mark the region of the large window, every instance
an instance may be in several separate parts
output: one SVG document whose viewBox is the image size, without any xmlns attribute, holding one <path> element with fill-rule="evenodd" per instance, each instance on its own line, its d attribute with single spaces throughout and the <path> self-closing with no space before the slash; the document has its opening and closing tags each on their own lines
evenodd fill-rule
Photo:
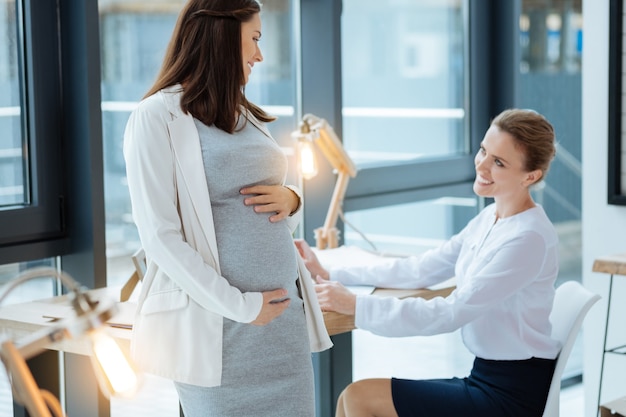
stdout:
<svg viewBox="0 0 626 417">
<path fill-rule="evenodd" d="M 64 204 L 61 164 L 58 151 L 61 147 L 59 67 L 57 13 L 56 7 L 51 1 L 32 9 L 29 0 L 1 0 L 0 8 L 0 288 L 28 268 L 57 265 L 57 256 L 63 252 L 63 241 L 65 237 Z M 48 279 L 30 281 L 15 288 L 2 302 L 0 306 L 51 297 L 59 293 L 59 282 Z M 2 366 L 0 372 L 0 415 L 13 414 L 12 396 L 8 379 Z"/>
<path fill-rule="evenodd" d="M 429 1 L 410 1 L 389 3 L 372 0 L 345 0 L 343 4 L 341 36 L 342 46 L 343 126 L 345 146 L 356 161 L 393 161 L 463 153 L 467 151 L 466 120 L 466 27 L 464 1 L 458 0 L 437 2 Z"/>
<path fill-rule="evenodd" d="M 64 238 L 63 202 L 59 156 L 60 142 L 59 117 L 60 105 L 58 66 L 59 59 L 54 19 L 51 26 L 46 20 L 57 13 L 54 5 L 44 5 L 29 12 L 27 17 L 24 12 L 27 1 L 5 0 L 0 2 L 0 96 L 0 199 L 0 264 L 57 254 L 60 248 L 45 244 Z"/>
<path fill-rule="evenodd" d="M 133 271 L 131 256 L 140 246 L 138 234 L 132 220 L 123 153 L 123 132 L 130 113 L 149 88 L 157 75 L 170 36 L 174 27 L 178 13 L 184 2 L 182 0 L 166 2 L 122 1 L 99 1 L 102 72 L 102 113 L 107 262 L 107 285 L 122 285 Z"/>
<path fill-rule="evenodd" d="M 375 178 L 382 178 L 379 192 L 404 192 L 418 188 L 429 188 L 441 180 L 434 169 L 427 168 L 423 162 L 469 154 L 468 120 L 466 116 L 467 90 L 467 10 L 464 2 L 460 0 L 439 2 L 425 1 L 398 2 L 389 4 L 376 1 L 346 0 L 343 4 L 341 27 L 342 50 L 343 130 L 344 145 L 362 172 L 372 165 L 389 166 L 389 170 L 382 168 L 376 171 Z M 454 206 L 431 204 L 424 205 L 418 210 L 409 204 L 394 208 L 391 213 L 380 214 L 350 213 L 351 222 L 367 233 L 386 234 L 387 240 L 424 237 L 436 233 L 440 239 L 450 237 Z M 469 191 L 459 195 L 442 188 L 437 195 L 407 197 L 406 204 L 424 198 L 471 196 L 471 187 L 467 186 Z M 404 178 L 393 180 L 392 167 L 405 166 Z M 347 202 L 349 210 L 371 209 L 371 205 Z M 464 173 L 461 168 L 457 178 L 447 178 L 448 182 L 464 182 Z M 381 205 L 397 204 L 391 199 L 386 199 Z"/>
<path fill-rule="evenodd" d="M 23 141 L 21 121 L 20 72 L 21 66 L 18 62 L 18 51 L 22 50 L 20 44 L 16 8 L 15 2 L 4 2 L 0 3 L 0 35 L 2 39 L 0 46 L 0 131 L 4 132 L 0 138 L 0 207 L 27 203 L 25 166 L 23 155 Z"/>
<path fill-rule="evenodd" d="M 71 113 L 70 105 L 74 98 L 70 93 L 62 100 L 61 68 L 68 69 L 71 65 L 63 66 L 60 32 L 60 2 L 37 2 L 29 0 L 2 0 L 0 4 L 0 247 L 0 285 L 10 280 L 26 269 L 41 266 L 56 266 L 65 254 L 72 250 L 79 251 L 87 258 L 90 254 L 87 242 L 90 230 L 81 229 L 82 237 L 70 242 L 68 227 L 69 196 L 65 182 L 70 176 L 68 167 L 80 165 L 80 161 L 66 162 L 79 154 L 71 145 L 75 132 L 64 130 L 72 123 L 64 124 L 64 116 L 72 114 L 76 120 L 81 118 L 81 113 Z M 51 297 L 61 291 L 57 283 L 48 279 L 28 282 L 15 289 L 2 304 L 16 303 Z M 11 394 L 4 372 L 0 384 L 0 415 L 10 415 L 12 407 Z M 78 255 L 63 265 L 71 269 L 85 259 Z M 89 206 L 89 196 L 82 193 L 81 206 Z M 53 379 L 58 370 L 47 368 L 44 372 Z M 67 93 L 74 91 L 72 84 L 67 82 Z M 79 218 L 78 212 L 73 211 L 73 218 Z M 17 407 L 16 414 L 25 413 Z M 40 370 L 33 369 L 36 378 Z"/>
</svg>

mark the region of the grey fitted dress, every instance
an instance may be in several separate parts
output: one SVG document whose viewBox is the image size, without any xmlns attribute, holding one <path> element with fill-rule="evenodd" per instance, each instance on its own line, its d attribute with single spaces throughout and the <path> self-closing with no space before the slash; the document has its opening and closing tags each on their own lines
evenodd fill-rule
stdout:
<svg viewBox="0 0 626 417">
<path fill-rule="evenodd" d="M 296 254 L 291 233 L 285 221 L 274 223 L 269 222 L 269 213 L 256 213 L 251 206 L 245 206 L 239 190 L 244 187 L 258 184 L 269 185 L 281 184 L 287 169 L 286 157 L 274 140 L 248 121 L 241 131 L 229 134 L 217 129 L 209 129 L 196 119 L 199 133 L 215 226 L 222 275 L 243 292 L 286 288 L 292 303 L 283 314 L 266 326 L 257 326 L 224 319 L 223 338 L 223 373 L 221 386 L 208 388 L 179 383 L 175 383 L 186 417 L 311 417 L 315 415 L 312 362 L 302 299 L 298 296 Z"/>
</svg>

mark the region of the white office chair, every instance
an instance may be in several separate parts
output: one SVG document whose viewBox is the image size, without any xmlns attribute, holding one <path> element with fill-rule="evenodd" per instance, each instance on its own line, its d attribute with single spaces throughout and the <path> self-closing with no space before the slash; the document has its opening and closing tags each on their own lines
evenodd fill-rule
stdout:
<svg viewBox="0 0 626 417">
<path fill-rule="evenodd" d="M 561 377 L 583 321 L 590 308 L 599 300 L 600 296 L 591 292 L 575 281 L 567 281 L 557 288 L 550 320 L 552 324 L 552 337 L 561 342 L 562 348 L 558 356 L 544 412 L 542 417 L 558 417 L 560 413 L 560 395 Z"/>
</svg>

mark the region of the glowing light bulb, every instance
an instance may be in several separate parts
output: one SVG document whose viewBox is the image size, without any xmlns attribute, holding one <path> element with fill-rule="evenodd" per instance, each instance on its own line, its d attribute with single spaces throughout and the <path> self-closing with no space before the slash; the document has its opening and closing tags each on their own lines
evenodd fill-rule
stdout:
<svg viewBox="0 0 626 417">
<path fill-rule="evenodd" d="M 317 175 L 318 171 L 317 164 L 311 141 L 309 140 L 298 140 L 298 152 L 300 173 L 304 179 L 310 179 Z"/>
<path fill-rule="evenodd" d="M 93 345 L 94 357 L 94 365 L 98 378 L 105 378 L 105 381 L 101 381 L 112 395 L 131 396 L 136 390 L 139 382 L 137 375 L 124 354 L 116 342 L 109 336 L 101 331 L 92 331 L 91 336 Z"/>
</svg>

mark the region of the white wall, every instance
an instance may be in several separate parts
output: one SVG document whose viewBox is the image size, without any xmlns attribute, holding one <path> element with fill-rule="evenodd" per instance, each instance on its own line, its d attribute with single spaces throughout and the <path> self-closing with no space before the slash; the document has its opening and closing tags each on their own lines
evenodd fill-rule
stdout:
<svg viewBox="0 0 626 417">
<path fill-rule="evenodd" d="M 582 190 L 583 281 L 585 286 L 604 297 L 590 312 L 583 326 L 584 353 L 585 416 L 596 416 L 599 372 L 601 358 L 609 275 L 591 272 L 594 259 L 607 255 L 626 252 L 626 206 L 607 205 L 608 99 L 608 48 L 609 0 L 583 0 L 584 37 L 583 41 L 582 110 L 582 165 L 583 169 Z M 626 373 L 618 379 L 614 372 L 621 364 L 609 364 L 610 372 L 605 371 L 606 378 L 603 389 L 602 402 L 613 399 L 618 396 L 626 394 Z M 618 310 L 616 319 L 620 321 L 622 331 L 626 334 L 626 314 Z M 623 300 L 626 294 L 623 288 L 616 294 L 623 299 L 616 301 L 614 296 L 612 304 L 617 307 L 625 304 Z M 626 277 L 619 277 L 615 279 L 626 281 Z M 626 361 L 626 356 L 622 356 L 622 364 Z"/>
</svg>

